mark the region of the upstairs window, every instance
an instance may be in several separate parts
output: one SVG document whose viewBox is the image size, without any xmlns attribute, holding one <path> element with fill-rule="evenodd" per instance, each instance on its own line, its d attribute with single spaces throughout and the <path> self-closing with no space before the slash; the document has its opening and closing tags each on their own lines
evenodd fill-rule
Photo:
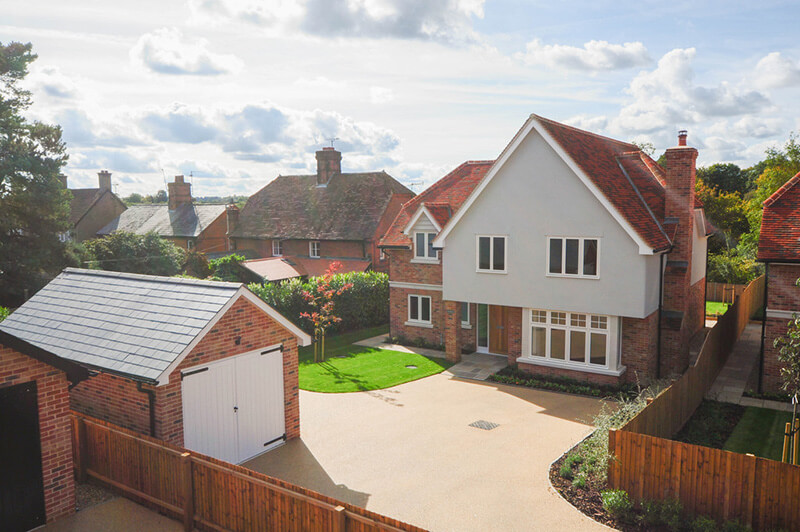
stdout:
<svg viewBox="0 0 800 532">
<path fill-rule="evenodd" d="M 320 256 L 320 242 L 318 241 L 313 241 L 309 243 L 309 256 L 313 258 L 319 258 Z"/>
<path fill-rule="evenodd" d="M 578 277 L 589 278 L 598 278 L 599 239 L 593 238 L 548 237 L 547 262 L 547 275 L 552 276 Z"/>
<path fill-rule="evenodd" d="M 433 242 L 437 233 L 415 232 L 415 259 L 429 260 L 433 261 L 438 259 L 438 253 L 433 247 Z"/>
<path fill-rule="evenodd" d="M 482 272 L 506 273 L 506 236 L 477 236 L 477 271 Z"/>
<path fill-rule="evenodd" d="M 275 256 L 281 256 L 283 255 L 283 251 L 282 242 L 279 240 L 273 240 L 272 243 L 272 255 Z"/>
</svg>

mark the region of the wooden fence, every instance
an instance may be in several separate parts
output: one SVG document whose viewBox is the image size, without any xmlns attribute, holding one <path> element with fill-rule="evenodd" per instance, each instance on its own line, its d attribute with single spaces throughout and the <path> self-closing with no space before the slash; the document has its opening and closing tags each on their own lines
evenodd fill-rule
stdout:
<svg viewBox="0 0 800 532">
<path fill-rule="evenodd" d="M 661 393 L 643 410 L 620 430 L 664 438 L 670 438 L 679 431 L 692 415 L 701 402 L 727 360 L 733 345 L 751 318 L 763 303 L 764 285 L 764 275 L 750 283 L 735 302 L 708 333 L 695 363 L 684 373 L 682 377 Z"/>
<path fill-rule="evenodd" d="M 71 416 L 76 475 L 80 481 L 89 476 L 119 491 L 125 496 L 184 522 L 184 530 L 260 530 L 346 532 L 391 531 L 424 532 L 423 529 L 402 522 L 253 471 L 186 450 L 72 411 Z"/>
<path fill-rule="evenodd" d="M 711 301 L 727 303 L 731 304 L 738 298 L 745 289 L 747 285 L 741 284 L 736 284 L 712 282 L 706 282 L 706 300 Z"/>
<path fill-rule="evenodd" d="M 750 283 L 707 336 L 695 365 L 689 368 L 683 376 L 660 394 L 636 416 L 619 430 L 609 432 L 609 487 L 626 490 L 635 501 L 677 498 L 689 514 L 709 515 L 719 520 L 737 519 L 757 530 L 777 529 L 800 530 L 800 467 L 762 458 L 673 441 L 669 439 L 682 428 L 697 408 L 727 360 L 733 344 L 763 302 L 764 276 Z"/>
</svg>

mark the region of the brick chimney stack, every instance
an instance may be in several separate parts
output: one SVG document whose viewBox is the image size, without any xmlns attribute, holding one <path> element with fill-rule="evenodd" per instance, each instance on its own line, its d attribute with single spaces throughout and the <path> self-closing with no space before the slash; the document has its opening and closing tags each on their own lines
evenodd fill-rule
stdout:
<svg viewBox="0 0 800 532">
<path fill-rule="evenodd" d="M 692 270 L 696 168 L 697 149 L 687 146 L 687 131 L 681 130 L 678 134 L 678 146 L 666 150 L 665 218 L 663 227 L 672 238 L 673 246 L 666 259 L 663 293 L 661 376 L 681 372 L 689 365 L 689 342 L 694 331 L 694 315 L 699 311 L 693 308 L 696 302 L 690 289 Z"/>
<path fill-rule="evenodd" d="M 98 185 L 101 190 L 106 189 L 111 190 L 112 186 L 111 185 L 111 173 L 106 170 L 101 170 L 98 174 Z"/>
<path fill-rule="evenodd" d="M 66 189 L 68 188 L 68 180 L 67 175 L 63 174 L 59 174 L 59 180 L 63 188 Z"/>
<path fill-rule="evenodd" d="M 340 152 L 331 147 L 325 147 L 321 150 L 316 152 L 317 168 L 317 186 L 325 186 L 335 174 L 341 173 L 341 162 L 342 156 Z"/>
<path fill-rule="evenodd" d="M 168 183 L 168 206 L 169 210 L 173 210 L 184 204 L 191 205 L 193 201 L 191 193 L 191 184 L 186 182 L 183 175 L 176 175 L 173 183 Z"/>
</svg>

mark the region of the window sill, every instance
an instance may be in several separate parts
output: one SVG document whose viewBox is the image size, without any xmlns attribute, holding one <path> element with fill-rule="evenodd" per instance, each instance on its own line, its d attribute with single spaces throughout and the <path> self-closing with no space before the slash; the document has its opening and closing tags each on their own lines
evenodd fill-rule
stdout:
<svg viewBox="0 0 800 532">
<path fill-rule="evenodd" d="M 410 326 L 424 328 L 428 328 L 432 329 L 434 325 L 430 322 L 413 321 L 409 320 L 404 323 L 406 326 Z"/>
<path fill-rule="evenodd" d="M 461 323 L 461 328 L 464 329 L 472 329 L 472 325 L 470 323 L 462 322 Z"/>
<path fill-rule="evenodd" d="M 519 363 L 551 367 L 567 370 L 578 371 L 589 373 L 612 376 L 618 377 L 626 371 L 625 365 L 615 370 L 597 366 L 592 366 L 581 364 L 571 363 L 563 361 L 557 361 L 545 358 L 520 357 L 515 360 Z"/>
<path fill-rule="evenodd" d="M 410 263 L 421 264 L 438 264 L 441 262 L 437 259 L 436 259 L 414 258 L 410 260 Z"/>
<path fill-rule="evenodd" d="M 508 274 L 507 270 L 490 270 L 476 269 L 476 273 L 493 274 Z"/>
<path fill-rule="evenodd" d="M 582 275 L 562 274 L 546 273 L 546 277 L 556 278 L 575 279 L 586 279 L 597 280 L 601 279 L 599 275 L 593 276 Z"/>
</svg>

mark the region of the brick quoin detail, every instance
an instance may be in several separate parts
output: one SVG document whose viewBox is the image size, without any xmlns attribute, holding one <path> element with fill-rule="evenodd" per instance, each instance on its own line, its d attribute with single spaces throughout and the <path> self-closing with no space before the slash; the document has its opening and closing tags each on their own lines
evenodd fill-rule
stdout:
<svg viewBox="0 0 800 532">
<path fill-rule="evenodd" d="M 47 523 L 62 517 L 74 513 L 76 505 L 69 407 L 68 382 L 64 372 L 0 344 L 0 388 L 35 381 L 37 385 L 37 400 L 38 404 L 45 506 Z"/>
<path fill-rule="evenodd" d="M 156 394 L 156 427 L 155 437 L 183 447 L 183 410 L 180 373 L 186 369 L 252 351 L 270 345 L 283 344 L 284 405 L 287 440 L 300 436 L 297 339 L 285 328 L 273 320 L 244 297 L 240 297 L 170 375 L 168 384 L 161 386 L 142 386 L 147 390 L 154 390 Z M 135 382 L 130 379 L 102 373 L 83 382 L 72 390 L 72 405 L 76 410 L 144 434 L 149 434 L 149 408 L 147 395 L 138 391 Z M 236 346 L 236 340 L 240 336 L 240 344 Z"/>
</svg>

